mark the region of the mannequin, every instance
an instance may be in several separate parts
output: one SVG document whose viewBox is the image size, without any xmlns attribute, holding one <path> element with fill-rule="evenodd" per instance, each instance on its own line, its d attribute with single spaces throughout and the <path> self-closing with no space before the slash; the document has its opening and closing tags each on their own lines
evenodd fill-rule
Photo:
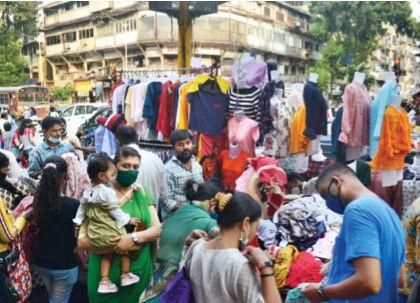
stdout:
<svg viewBox="0 0 420 303">
<path fill-rule="evenodd" d="M 237 142 L 233 142 L 229 144 L 229 157 L 233 159 L 237 158 L 241 152 L 239 146 L 235 143 Z"/>
<path fill-rule="evenodd" d="M 399 95 L 395 95 L 391 96 L 391 105 L 400 110 L 401 109 L 401 105 L 403 98 Z"/>
<path fill-rule="evenodd" d="M 354 80 L 352 80 L 358 83 L 363 84 L 366 76 L 365 73 L 357 72 L 355 72 L 354 76 Z"/>
<path fill-rule="evenodd" d="M 309 77 L 309 81 L 312 82 L 317 83 L 318 78 L 318 74 L 316 73 L 310 73 Z"/>
<path fill-rule="evenodd" d="M 280 75 L 278 70 L 272 70 L 270 73 L 271 80 L 275 82 L 281 81 L 280 80 Z"/>
<path fill-rule="evenodd" d="M 304 84 L 302 83 L 295 83 L 291 85 L 292 92 L 288 95 L 287 100 L 287 102 L 290 108 L 292 113 L 292 117 L 294 117 L 296 113 L 300 108 L 303 104 L 303 94 Z"/>
<path fill-rule="evenodd" d="M 396 82 L 396 77 L 395 72 L 391 71 L 387 71 L 389 72 L 384 72 L 384 81 L 387 82 Z"/>
</svg>

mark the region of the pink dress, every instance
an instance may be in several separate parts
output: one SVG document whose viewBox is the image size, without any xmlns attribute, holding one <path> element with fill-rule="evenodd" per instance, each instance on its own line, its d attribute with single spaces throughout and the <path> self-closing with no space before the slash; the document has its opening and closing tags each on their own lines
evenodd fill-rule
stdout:
<svg viewBox="0 0 420 303">
<path fill-rule="evenodd" d="M 342 95 L 343 104 L 343 108 L 342 131 L 339 136 L 338 140 L 349 146 L 354 147 L 367 146 L 369 143 L 369 133 L 367 130 L 369 129 L 370 109 L 371 99 L 365 85 L 354 81 L 347 85 L 343 97 Z"/>
<path fill-rule="evenodd" d="M 245 116 L 239 119 L 234 117 L 228 121 L 228 125 L 229 143 L 236 143 L 240 147 L 241 151 L 247 154 L 251 155 L 255 155 L 255 144 L 259 137 L 259 126 L 257 122 Z"/>
</svg>

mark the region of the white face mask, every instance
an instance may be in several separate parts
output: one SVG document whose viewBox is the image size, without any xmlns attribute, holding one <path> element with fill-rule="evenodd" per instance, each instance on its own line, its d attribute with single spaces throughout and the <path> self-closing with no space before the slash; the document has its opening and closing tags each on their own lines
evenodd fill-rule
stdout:
<svg viewBox="0 0 420 303">
<path fill-rule="evenodd" d="M 60 143 L 61 139 L 60 138 L 50 137 L 52 136 L 48 137 L 48 141 L 50 141 L 52 143 L 56 144 Z"/>
</svg>

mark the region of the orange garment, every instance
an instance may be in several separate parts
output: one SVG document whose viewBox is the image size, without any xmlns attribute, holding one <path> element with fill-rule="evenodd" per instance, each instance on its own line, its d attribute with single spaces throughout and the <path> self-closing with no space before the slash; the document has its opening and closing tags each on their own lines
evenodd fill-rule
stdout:
<svg viewBox="0 0 420 303">
<path fill-rule="evenodd" d="M 291 123 L 290 136 L 290 154 L 307 153 L 309 142 L 309 140 L 303 133 L 306 127 L 306 109 L 303 104 L 297 112 Z"/>
<path fill-rule="evenodd" d="M 230 190 L 235 190 L 236 184 L 236 180 L 241 176 L 245 169 L 248 163 L 248 159 L 252 156 L 245 153 L 241 153 L 235 158 L 229 158 L 229 150 L 223 150 L 217 158 L 217 162 L 221 171 L 222 179 L 224 185 Z"/>
<path fill-rule="evenodd" d="M 411 150 L 411 125 L 409 121 L 407 113 L 404 109 L 399 110 L 390 104 L 385 111 L 381 131 L 381 137 L 380 137 L 378 150 L 374 158 L 370 164 L 373 169 L 377 171 L 386 170 L 400 170 L 404 168 L 404 159 Z"/>
<path fill-rule="evenodd" d="M 180 87 L 179 100 L 178 105 L 177 118 L 176 129 L 186 130 L 188 129 L 189 119 L 189 103 L 187 99 L 187 95 L 188 89 L 192 86 L 193 82 L 191 81 Z"/>
</svg>

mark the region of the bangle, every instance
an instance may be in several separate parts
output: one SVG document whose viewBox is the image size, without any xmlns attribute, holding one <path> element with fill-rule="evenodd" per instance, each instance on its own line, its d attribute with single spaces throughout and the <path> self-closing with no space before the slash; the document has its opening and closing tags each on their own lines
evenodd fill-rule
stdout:
<svg viewBox="0 0 420 303">
<path fill-rule="evenodd" d="M 258 263 L 257 266 L 258 269 L 261 270 L 268 267 L 272 268 L 274 267 L 274 263 L 271 261 L 265 261 L 267 262 Z"/>
<path fill-rule="evenodd" d="M 317 292 L 320 297 L 321 297 L 322 301 L 322 302 L 326 302 L 330 300 L 326 297 L 326 296 L 324 292 L 324 287 L 325 286 L 321 285 L 318 290 Z"/>
<path fill-rule="evenodd" d="M 270 277 L 275 275 L 274 272 L 270 272 L 272 273 L 265 274 L 261 274 L 260 277 L 263 278 Z"/>
</svg>

